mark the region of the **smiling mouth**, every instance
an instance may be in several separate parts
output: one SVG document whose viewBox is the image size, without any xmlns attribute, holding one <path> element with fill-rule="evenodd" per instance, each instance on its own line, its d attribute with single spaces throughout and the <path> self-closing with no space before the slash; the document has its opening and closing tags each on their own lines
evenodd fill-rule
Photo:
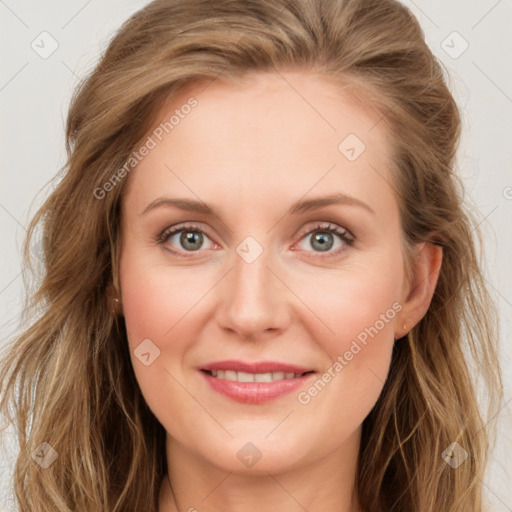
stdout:
<svg viewBox="0 0 512 512">
<path fill-rule="evenodd" d="M 315 372 L 309 371 L 301 373 L 283 372 L 252 373 L 230 370 L 200 370 L 213 377 L 242 383 L 246 382 L 250 383 L 255 382 L 271 382 L 283 380 L 296 379 Z"/>
</svg>

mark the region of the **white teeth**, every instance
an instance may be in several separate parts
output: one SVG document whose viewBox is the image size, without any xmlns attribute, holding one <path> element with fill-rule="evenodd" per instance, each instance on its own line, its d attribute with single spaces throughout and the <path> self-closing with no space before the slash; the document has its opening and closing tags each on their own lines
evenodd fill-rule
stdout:
<svg viewBox="0 0 512 512">
<path fill-rule="evenodd" d="M 237 379 L 235 375 L 235 379 L 230 379 L 233 380 L 237 380 L 240 382 L 254 382 L 254 378 L 255 378 L 254 374 L 247 373 L 243 372 L 237 372 Z"/>
<path fill-rule="evenodd" d="M 272 373 L 262 373 L 258 374 L 254 374 L 254 381 L 257 382 L 272 382 L 273 378 L 272 377 Z"/>
<path fill-rule="evenodd" d="M 281 372 L 259 373 L 254 374 L 240 371 L 238 372 L 230 370 L 212 370 L 211 373 L 213 377 L 215 377 L 232 381 L 245 382 L 270 382 L 279 380 L 296 378 L 301 376 L 303 374 L 298 374 Z"/>
<path fill-rule="evenodd" d="M 237 377 L 237 371 L 227 370 L 225 371 L 224 372 L 224 378 L 228 380 L 232 380 L 233 381 L 238 380 Z M 219 371 L 218 373 L 220 373 Z"/>
</svg>

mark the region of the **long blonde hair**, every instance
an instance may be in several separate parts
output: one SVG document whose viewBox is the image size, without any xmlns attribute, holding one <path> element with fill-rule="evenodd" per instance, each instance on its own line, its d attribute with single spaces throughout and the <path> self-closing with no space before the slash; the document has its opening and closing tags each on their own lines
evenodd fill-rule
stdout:
<svg viewBox="0 0 512 512">
<path fill-rule="evenodd" d="M 492 417 L 501 397 L 501 379 L 498 365 L 496 313 L 480 270 L 481 242 L 477 222 L 464 205 L 462 184 L 454 170 L 461 123 L 458 108 L 447 86 L 443 68 L 427 46 L 420 25 L 408 9 L 396 1 L 334 0 L 156 0 L 137 12 L 120 28 L 96 67 L 74 92 L 66 127 L 67 162 L 53 191 L 31 221 L 23 251 L 27 268 L 40 277 L 25 302 L 26 329 L 12 340 L 3 357 L 0 378 L 2 411 L 17 427 L 20 450 L 15 466 L 14 487 L 21 511 L 157 511 L 158 493 L 166 469 L 165 432 L 144 401 L 131 365 L 123 320 L 113 314 L 107 292 L 110 284 L 117 288 L 121 200 L 126 178 L 101 198 L 94 191 L 111 179 L 145 138 L 162 104 L 181 87 L 198 80 L 235 79 L 251 72 L 296 69 L 315 73 L 351 86 L 355 92 L 380 113 L 393 142 L 393 178 L 400 209 L 405 249 L 426 240 L 443 246 L 443 263 L 430 310 L 408 335 L 395 343 L 390 373 L 379 400 L 364 423 L 357 482 L 360 501 L 366 511 L 377 512 L 482 512 L 482 479 L 490 440 L 484 415 L 479 413 L 472 367 L 481 376 Z M 440 454 L 455 441 L 470 456 L 455 470 Z M 58 456 L 44 469 L 32 456 L 36 448 L 51 456 L 50 446 Z M 30 248 L 40 239 L 44 266 L 37 274 Z"/>
</svg>

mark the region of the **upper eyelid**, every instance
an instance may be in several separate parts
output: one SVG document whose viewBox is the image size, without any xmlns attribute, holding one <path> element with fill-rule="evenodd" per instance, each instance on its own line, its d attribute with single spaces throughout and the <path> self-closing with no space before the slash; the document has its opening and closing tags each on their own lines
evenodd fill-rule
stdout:
<svg viewBox="0 0 512 512">
<path fill-rule="evenodd" d="M 187 230 L 192 231 L 197 230 L 209 235 L 209 229 L 205 228 L 197 223 L 193 222 L 186 222 L 182 223 L 179 223 L 175 225 L 170 226 L 166 228 L 161 232 L 161 237 L 171 233 L 175 234 L 181 231 L 185 231 Z"/>
<path fill-rule="evenodd" d="M 355 237 L 350 230 L 344 227 L 332 222 L 326 221 L 321 221 L 317 222 L 313 222 L 312 226 L 302 228 L 296 232 L 295 236 L 304 237 L 302 236 L 307 235 L 316 230 L 320 231 L 324 228 L 334 228 L 337 230 L 342 232 L 352 239 L 355 239 Z"/>
</svg>

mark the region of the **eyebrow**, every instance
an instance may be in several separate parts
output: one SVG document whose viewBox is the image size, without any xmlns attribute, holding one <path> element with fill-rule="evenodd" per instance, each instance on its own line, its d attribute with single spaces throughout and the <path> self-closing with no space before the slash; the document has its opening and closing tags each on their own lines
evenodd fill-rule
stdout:
<svg viewBox="0 0 512 512">
<path fill-rule="evenodd" d="M 375 212 L 369 205 L 354 197 L 340 193 L 331 195 L 313 198 L 304 200 L 300 200 L 293 204 L 289 210 L 287 215 L 295 215 L 304 213 L 332 205 L 343 205 L 360 207 L 375 216 Z M 186 211 L 215 216 L 219 217 L 215 210 L 204 202 L 185 198 L 178 198 L 160 197 L 153 201 L 139 215 L 143 215 L 155 209 L 165 207 L 165 208 L 174 207 Z"/>
</svg>

